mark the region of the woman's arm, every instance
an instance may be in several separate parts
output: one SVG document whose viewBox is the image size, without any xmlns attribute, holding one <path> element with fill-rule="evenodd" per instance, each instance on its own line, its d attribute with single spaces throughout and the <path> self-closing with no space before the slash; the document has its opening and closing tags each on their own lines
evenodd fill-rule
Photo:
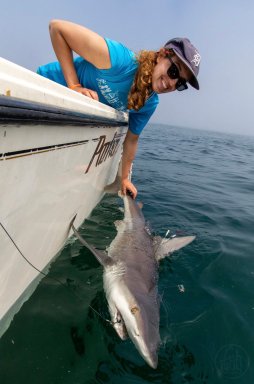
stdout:
<svg viewBox="0 0 254 384">
<path fill-rule="evenodd" d="M 122 191 L 125 195 L 127 190 L 131 192 L 133 198 L 136 198 L 137 194 L 137 190 L 133 184 L 128 178 L 132 163 L 135 157 L 138 145 L 138 140 L 139 136 L 134 134 L 129 130 L 128 131 L 123 145 L 122 166 Z"/>
<path fill-rule="evenodd" d="M 84 27 L 67 21 L 59 20 L 51 20 L 49 27 L 52 44 L 58 60 L 59 61 L 68 87 L 78 84 L 79 80 L 73 63 L 73 57 L 72 50 L 78 54 L 98 68 L 103 69 L 107 69 L 111 67 L 110 57 L 107 45 L 104 39 L 96 33 Z M 98 100 L 98 96 L 96 92 L 80 87 L 75 87 L 75 90 L 95 99 Z"/>
</svg>

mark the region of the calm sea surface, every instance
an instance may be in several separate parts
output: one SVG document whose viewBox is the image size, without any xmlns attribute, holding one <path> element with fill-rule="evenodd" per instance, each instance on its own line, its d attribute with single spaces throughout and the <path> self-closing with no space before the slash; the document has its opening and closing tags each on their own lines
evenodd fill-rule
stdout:
<svg viewBox="0 0 254 384">
<path fill-rule="evenodd" d="M 152 383 L 193 384 L 210 383 L 250 384 L 254 379 L 254 138 L 156 125 L 151 125 L 143 132 L 134 168 L 133 179 L 139 190 L 139 198 L 144 204 L 143 211 L 155 234 L 163 236 L 167 233 L 196 234 L 196 240 L 190 245 L 162 261 L 159 270 L 159 289 L 162 300 L 161 309 L 161 332 L 162 343 L 159 353 L 159 364 L 156 371 L 146 365 L 130 341 L 121 341 L 111 326 L 93 311 L 90 306 L 100 313 L 102 317 L 109 318 L 102 283 L 102 268 L 91 254 L 76 239 L 71 239 L 52 266 L 49 275 L 68 285 L 69 290 L 50 278 L 44 278 L 31 298 L 24 304 L 0 342 L 0 384 L 33 384 Z M 105 198 L 81 227 L 81 234 L 91 243 L 102 249 L 108 246 L 116 234 L 114 222 L 123 216 L 121 199 L 110 196 Z"/>
</svg>

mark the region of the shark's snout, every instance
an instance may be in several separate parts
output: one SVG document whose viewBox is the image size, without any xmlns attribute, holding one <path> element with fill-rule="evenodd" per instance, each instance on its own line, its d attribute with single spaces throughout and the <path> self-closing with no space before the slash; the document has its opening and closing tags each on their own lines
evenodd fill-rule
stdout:
<svg viewBox="0 0 254 384">
<path fill-rule="evenodd" d="M 146 358 L 145 359 L 148 365 L 154 369 L 156 369 L 158 365 L 158 354 L 156 353 L 152 353 L 154 354 L 151 354 Z"/>
<path fill-rule="evenodd" d="M 145 321 L 146 317 L 143 313 L 143 316 L 136 316 L 136 324 L 135 328 L 131 328 L 127 326 L 127 330 L 131 339 L 139 352 L 148 365 L 154 369 L 156 369 L 158 364 L 158 354 L 159 340 L 160 340 L 158 331 L 153 326 L 150 322 L 149 318 Z"/>
<path fill-rule="evenodd" d="M 139 351 L 141 355 L 148 365 L 154 369 L 156 369 L 158 364 L 158 348 L 153 349 L 147 345 L 145 345 L 143 341 L 140 343 L 134 343 Z"/>
</svg>

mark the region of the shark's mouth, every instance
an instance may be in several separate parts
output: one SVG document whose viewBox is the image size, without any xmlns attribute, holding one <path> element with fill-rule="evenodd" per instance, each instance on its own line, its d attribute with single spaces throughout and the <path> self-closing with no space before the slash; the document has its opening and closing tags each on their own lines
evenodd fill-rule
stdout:
<svg viewBox="0 0 254 384">
<path fill-rule="evenodd" d="M 126 328 L 125 323 L 121 315 L 121 314 L 117 308 L 117 310 L 116 315 L 115 315 L 113 323 L 113 326 L 118 335 L 122 340 L 126 340 L 128 337 L 128 333 Z"/>
</svg>

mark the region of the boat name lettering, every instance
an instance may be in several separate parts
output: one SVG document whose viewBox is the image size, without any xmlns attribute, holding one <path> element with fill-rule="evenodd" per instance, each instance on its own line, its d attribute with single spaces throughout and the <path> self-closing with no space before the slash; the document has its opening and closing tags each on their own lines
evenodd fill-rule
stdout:
<svg viewBox="0 0 254 384">
<path fill-rule="evenodd" d="M 85 173 L 89 173 L 88 172 L 93 162 L 96 160 L 95 166 L 97 167 L 99 165 L 108 159 L 106 158 L 113 157 L 117 151 L 120 141 L 119 137 L 118 139 L 116 132 L 112 140 L 108 142 L 104 142 L 106 141 L 106 137 L 107 136 L 103 135 L 99 137 L 99 141 L 88 166 Z"/>
</svg>

